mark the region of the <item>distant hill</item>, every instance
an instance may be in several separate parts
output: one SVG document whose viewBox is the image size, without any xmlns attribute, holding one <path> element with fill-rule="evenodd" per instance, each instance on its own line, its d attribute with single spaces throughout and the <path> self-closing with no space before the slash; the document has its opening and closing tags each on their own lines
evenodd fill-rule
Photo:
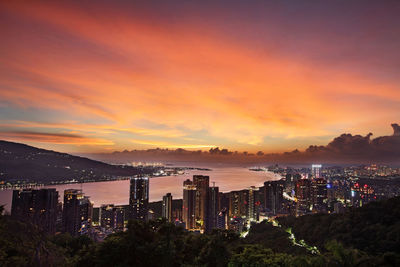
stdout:
<svg viewBox="0 0 400 267">
<path fill-rule="evenodd" d="M 139 174 L 149 174 L 153 172 L 155 168 L 147 167 L 136 167 L 116 165 L 111 165 L 106 163 L 68 154 L 37 148 L 23 144 L 5 141 L 0 141 L 0 181 L 4 181 L 12 183 L 17 183 L 18 181 L 43 183 L 47 184 L 56 181 L 61 182 L 74 179 L 81 182 L 109 180 L 124 176 L 131 176 Z"/>
</svg>

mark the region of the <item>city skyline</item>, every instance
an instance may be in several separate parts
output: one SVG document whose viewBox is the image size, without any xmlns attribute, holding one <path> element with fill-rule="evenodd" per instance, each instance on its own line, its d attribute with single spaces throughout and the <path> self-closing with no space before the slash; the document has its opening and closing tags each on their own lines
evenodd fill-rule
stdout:
<svg viewBox="0 0 400 267">
<path fill-rule="evenodd" d="M 102 0 L 95 4 L 63 2 L 56 3 L 0 2 L 1 32 L 2 41 L 0 45 L 0 138 L 64 152 L 86 153 L 155 148 L 206 150 L 217 147 L 240 151 L 272 153 L 306 149 L 310 145 L 326 145 L 335 137 L 343 133 L 366 135 L 371 131 L 377 136 L 390 136 L 391 130 L 387 125 L 398 122 L 400 94 L 398 78 L 400 6 L 396 1 L 384 1 L 385 5 L 372 1 L 362 1 L 321 3 L 275 2 L 254 2 L 251 6 L 240 2 L 199 4 L 176 1 L 144 3 L 119 1 L 112 4 Z"/>
<path fill-rule="evenodd" d="M 217 1 L 159 0 L 110 0 L 54 1 L 0 0 L 0 266 L 324 266 L 400 266 L 400 0 L 309 1 L 303 0 L 225 0 Z"/>
</svg>

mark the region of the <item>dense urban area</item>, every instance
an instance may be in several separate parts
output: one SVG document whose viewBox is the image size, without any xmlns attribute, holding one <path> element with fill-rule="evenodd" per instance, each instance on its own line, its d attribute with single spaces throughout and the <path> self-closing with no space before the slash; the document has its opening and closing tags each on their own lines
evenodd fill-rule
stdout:
<svg viewBox="0 0 400 267">
<path fill-rule="evenodd" d="M 183 199 L 175 199 L 167 191 L 162 201 L 149 203 L 149 177 L 140 175 L 130 178 L 129 205 L 105 204 L 95 208 L 87 195 L 79 189 L 65 189 L 63 202 L 59 202 L 59 193 L 54 189 L 21 189 L 13 191 L 11 214 L 2 216 L 2 261 L 10 264 L 16 260 L 39 263 L 57 262 L 57 258 L 47 251 L 53 247 L 62 246 L 55 253 L 62 253 L 74 265 L 83 265 L 86 261 L 101 265 L 115 260 L 123 265 L 132 260 L 137 264 L 150 264 L 151 259 L 140 256 L 128 259 L 121 259 L 116 256 L 129 249 L 149 255 L 163 253 L 172 261 L 158 265 L 204 264 L 210 266 L 221 265 L 244 266 L 273 263 L 278 265 L 309 264 L 329 263 L 344 264 L 346 260 L 350 266 L 364 260 L 388 264 L 399 263 L 399 211 L 400 180 L 400 169 L 375 165 L 348 167 L 325 167 L 315 163 L 309 168 L 295 168 L 274 166 L 250 168 L 254 171 L 269 171 L 278 174 L 281 180 L 266 181 L 262 187 L 250 187 L 239 191 L 219 192 L 219 188 L 210 183 L 210 176 L 194 174 L 193 179 L 185 179 L 182 186 Z M 9 238 L 15 239 L 21 236 L 9 236 L 8 231 L 13 232 L 18 230 L 20 235 L 25 231 L 38 231 L 30 239 L 35 239 L 40 235 L 47 236 L 50 246 L 45 241 L 31 240 L 27 246 L 33 251 L 19 254 L 21 249 L 7 243 Z M 148 242 L 156 242 L 162 252 L 146 247 Z M 369 229 L 369 233 L 362 232 L 357 238 L 351 235 L 355 231 L 366 231 L 363 227 Z M 388 209 L 382 218 L 378 215 Z M 120 251 L 116 251 L 119 246 L 125 247 Z M 90 256 L 81 253 L 94 253 Z M 373 243 L 379 239 L 379 245 Z M 200 251 L 205 254 L 196 255 Z M 174 255 L 179 252 L 181 256 Z"/>
</svg>

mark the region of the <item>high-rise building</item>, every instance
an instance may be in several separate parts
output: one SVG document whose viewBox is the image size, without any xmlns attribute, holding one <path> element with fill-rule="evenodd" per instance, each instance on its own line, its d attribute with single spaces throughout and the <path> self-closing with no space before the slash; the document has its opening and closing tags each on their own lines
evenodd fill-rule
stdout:
<svg viewBox="0 0 400 267">
<path fill-rule="evenodd" d="M 258 187 L 257 189 L 255 186 L 251 186 L 248 191 L 248 202 L 247 215 L 247 219 L 256 221 L 257 219 L 257 214 L 256 203 Z"/>
<path fill-rule="evenodd" d="M 222 208 L 224 209 L 221 209 L 217 216 L 217 228 L 220 229 L 228 229 L 228 213 L 226 208 Z"/>
<path fill-rule="evenodd" d="M 297 200 L 296 205 L 296 216 L 300 216 L 305 214 L 309 212 L 310 211 L 311 197 L 311 181 L 307 179 L 301 179 L 297 181 L 296 186 L 295 195 Z"/>
<path fill-rule="evenodd" d="M 112 204 L 102 204 L 100 208 L 100 226 L 103 228 L 109 229 L 110 228 L 114 228 L 114 205 Z"/>
<path fill-rule="evenodd" d="M 231 191 L 229 194 L 229 216 L 230 218 L 239 217 L 241 216 L 241 212 L 240 207 L 241 209 L 240 200 L 240 191 Z"/>
<path fill-rule="evenodd" d="M 327 198 L 327 183 L 325 179 L 323 178 L 315 178 L 312 180 L 311 189 L 311 193 L 313 208 L 316 212 L 322 212 L 327 210 L 327 204 L 326 206 Z"/>
<path fill-rule="evenodd" d="M 229 215 L 230 196 L 230 193 L 225 193 L 219 192 L 219 206 L 220 210 L 225 209 L 228 215 Z"/>
<path fill-rule="evenodd" d="M 16 219 L 21 221 L 30 222 L 38 226 L 48 233 L 53 234 L 56 232 L 57 209 L 58 201 L 58 192 L 54 189 L 44 189 L 36 190 L 30 189 L 26 189 L 22 191 L 18 190 L 14 190 L 13 193 L 11 213 L 11 216 Z"/>
<path fill-rule="evenodd" d="M 209 182 L 209 176 L 198 175 L 194 175 L 193 178 L 193 183 L 196 187 L 196 198 L 195 207 L 196 227 L 204 231 L 207 228 L 206 225 L 208 222 L 208 204 Z"/>
<path fill-rule="evenodd" d="M 240 217 L 244 217 L 245 219 L 248 215 L 249 211 L 249 190 L 245 189 L 240 191 L 239 192 L 239 204 L 240 202 L 239 209 Z"/>
<path fill-rule="evenodd" d="M 100 207 L 94 207 L 93 210 L 92 220 L 92 224 L 95 226 L 99 226 L 101 222 L 100 221 Z"/>
<path fill-rule="evenodd" d="M 140 220 L 144 221 L 147 220 L 148 211 L 149 193 L 149 177 L 136 177 L 130 179 L 130 197 L 129 201 L 130 211 L 130 219 Z"/>
<path fill-rule="evenodd" d="M 213 187 L 209 187 L 209 191 L 208 196 L 209 196 L 208 203 L 208 221 L 206 225 L 207 226 L 206 231 L 208 231 L 208 232 L 217 227 L 217 217 L 220 209 L 219 204 L 219 187 L 211 186 Z"/>
<path fill-rule="evenodd" d="M 80 206 L 81 229 L 81 233 L 80 234 L 84 235 L 88 233 L 89 229 L 90 229 L 92 224 L 93 208 L 93 204 L 90 200 L 88 196 L 84 196 L 83 199 L 81 199 L 79 204 Z"/>
<path fill-rule="evenodd" d="M 172 222 L 172 197 L 171 193 L 167 193 L 164 197 L 163 195 L 162 210 L 162 217 L 167 219 L 168 222 Z"/>
<path fill-rule="evenodd" d="M 186 229 L 191 230 L 195 229 L 196 225 L 195 220 L 196 193 L 196 187 L 190 179 L 188 179 L 183 182 L 183 196 L 182 215 L 183 221 L 185 224 Z"/>
<path fill-rule="evenodd" d="M 312 164 L 311 172 L 312 176 L 312 178 L 321 178 L 321 171 L 322 165 L 320 164 Z"/>
<path fill-rule="evenodd" d="M 66 189 L 64 192 L 63 217 L 63 231 L 70 233 L 73 237 L 81 234 L 85 234 L 90 226 L 91 222 L 91 218 L 93 206 L 88 197 L 85 197 L 81 190 L 73 189 Z"/>
<path fill-rule="evenodd" d="M 125 207 L 122 205 L 118 205 L 120 206 L 114 206 L 114 210 L 113 208 L 114 214 L 114 224 L 113 226 L 115 230 L 121 231 L 124 229 L 125 213 Z"/>
<path fill-rule="evenodd" d="M 101 205 L 100 210 L 100 224 L 102 228 L 116 230 L 123 230 L 124 226 L 125 209 L 124 206 L 115 206 L 112 204 L 104 204 L 106 205 Z"/>
<path fill-rule="evenodd" d="M 283 180 L 279 180 L 277 181 L 268 181 L 264 183 L 264 188 L 265 208 L 270 212 L 274 214 L 276 214 L 281 210 L 283 202 L 283 194 L 284 182 Z"/>
</svg>

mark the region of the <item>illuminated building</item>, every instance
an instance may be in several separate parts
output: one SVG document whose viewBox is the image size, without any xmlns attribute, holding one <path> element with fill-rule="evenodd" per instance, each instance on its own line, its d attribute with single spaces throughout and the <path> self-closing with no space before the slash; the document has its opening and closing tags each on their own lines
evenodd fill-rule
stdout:
<svg viewBox="0 0 400 267">
<path fill-rule="evenodd" d="M 122 230 L 124 229 L 125 215 L 125 207 L 121 205 L 119 206 L 114 206 L 113 210 L 114 216 L 114 222 L 113 226 L 115 230 Z"/>
<path fill-rule="evenodd" d="M 100 210 L 100 226 L 104 228 L 114 228 L 114 205 L 112 204 L 104 204 L 106 205 L 101 205 Z"/>
<path fill-rule="evenodd" d="M 299 179 L 296 184 L 295 195 L 297 200 L 296 205 L 296 216 L 300 216 L 305 214 L 309 212 L 310 211 L 311 197 L 311 184 L 310 180 L 306 179 Z"/>
<path fill-rule="evenodd" d="M 146 221 L 148 216 L 149 189 L 149 177 L 136 177 L 130 179 L 130 197 L 129 201 L 130 211 L 130 218 L 137 220 Z"/>
<path fill-rule="evenodd" d="M 92 220 L 92 224 L 95 226 L 99 226 L 100 224 L 100 207 L 94 207 L 93 209 Z"/>
<path fill-rule="evenodd" d="M 314 210 L 318 212 L 326 211 L 327 191 L 327 183 L 325 179 L 323 178 L 315 178 L 312 180 L 311 189 L 311 195 L 312 199 L 313 209 Z"/>
<path fill-rule="evenodd" d="M 216 228 L 221 229 L 228 229 L 228 213 L 226 208 L 224 208 L 218 213 L 217 218 L 217 224 Z"/>
<path fill-rule="evenodd" d="M 15 219 L 26 222 L 30 222 L 38 226 L 48 233 L 53 235 L 56 231 L 57 210 L 58 200 L 58 192 L 54 189 L 45 189 L 35 190 L 25 189 L 22 191 L 18 190 L 14 190 L 12 200 L 11 216 Z"/>
<path fill-rule="evenodd" d="M 185 224 L 186 229 L 191 230 L 195 229 L 196 224 L 195 221 L 195 214 L 196 192 L 196 187 L 191 180 L 187 179 L 187 180 L 183 182 L 183 198 L 182 215 L 183 221 Z"/>
<path fill-rule="evenodd" d="M 218 198 L 219 202 L 219 206 L 220 210 L 225 209 L 229 215 L 230 196 L 230 193 L 225 193 L 219 192 L 219 196 Z"/>
<path fill-rule="evenodd" d="M 173 220 L 177 220 L 181 221 L 183 220 L 182 217 L 182 205 L 178 208 L 176 208 L 172 210 L 172 218 Z"/>
<path fill-rule="evenodd" d="M 229 217 L 231 218 L 235 217 L 239 217 L 241 216 L 240 209 L 240 192 L 238 191 L 231 191 L 229 194 Z"/>
<path fill-rule="evenodd" d="M 195 209 L 195 213 L 197 228 L 204 230 L 207 228 L 206 225 L 208 222 L 208 204 L 209 182 L 209 176 L 198 175 L 194 175 L 193 178 L 193 183 L 196 187 L 196 196 Z"/>
<path fill-rule="evenodd" d="M 231 191 L 229 194 L 229 216 L 230 218 L 241 217 L 245 217 L 248 215 L 249 201 L 249 190 L 243 190 L 239 191 Z"/>
<path fill-rule="evenodd" d="M 85 234 L 90 226 L 93 206 L 88 197 L 85 197 L 81 190 L 73 189 L 68 189 L 64 191 L 63 217 L 63 231 L 70 233 L 73 237 L 81 234 Z"/>
<path fill-rule="evenodd" d="M 246 189 L 244 190 L 239 191 L 239 204 L 240 202 L 239 208 L 239 212 L 240 216 L 246 218 L 249 212 L 249 190 Z"/>
<path fill-rule="evenodd" d="M 376 197 L 375 192 L 373 188 L 367 184 L 362 185 L 358 183 L 356 183 L 352 186 L 351 191 L 351 198 L 352 206 L 356 207 L 360 207 L 369 202 L 376 200 Z"/>
<path fill-rule="evenodd" d="M 93 203 L 89 200 L 89 197 L 85 196 L 81 199 L 79 204 L 80 208 L 81 230 L 80 233 L 82 235 L 86 235 L 91 227 L 92 223 L 93 207 Z"/>
<path fill-rule="evenodd" d="M 163 195 L 162 208 L 162 217 L 167 219 L 168 222 L 171 222 L 172 220 L 172 197 L 171 193 L 167 193 L 164 197 Z"/>
<path fill-rule="evenodd" d="M 266 209 L 274 214 L 276 214 L 281 210 L 283 201 L 283 193 L 284 183 L 283 179 L 278 181 L 268 181 L 264 183 L 264 199 L 265 207 Z"/>
<path fill-rule="evenodd" d="M 322 165 L 320 164 L 312 164 L 312 171 L 311 173 L 313 178 L 320 178 L 321 176 L 321 171 Z"/>
<path fill-rule="evenodd" d="M 213 187 L 209 187 L 209 192 L 208 197 L 209 195 L 208 206 L 208 221 L 206 225 L 206 231 L 211 231 L 212 229 L 217 227 L 217 219 L 218 213 L 220 209 L 219 204 L 219 187 L 211 186 Z"/>
<path fill-rule="evenodd" d="M 250 220 L 257 220 L 257 217 L 256 202 L 258 188 L 257 188 L 253 186 L 249 188 L 248 192 L 248 203 L 247 214 L 247 218 Z"/>
</svg>

